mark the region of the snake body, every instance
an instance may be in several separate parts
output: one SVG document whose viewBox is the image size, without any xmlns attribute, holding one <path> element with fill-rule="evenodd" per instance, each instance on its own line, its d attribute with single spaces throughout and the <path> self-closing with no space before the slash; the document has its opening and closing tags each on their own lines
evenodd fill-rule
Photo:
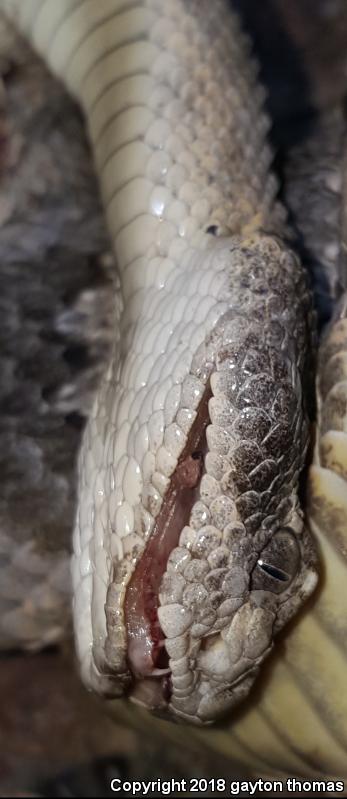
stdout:
<svg viewBox="0 0 347 799">
<path fill-rule="evenodd" d="M 227 3 L 117 0 L 25 0 L 2 0 L 1 7 L 83 105 L 120 275 L 121 299 L 116 300 L 113 350 L 85 432 L 79 467 L 79 504 L 75 529 L 73 570 L 75 628 L 82 675 L 86 684 L 107 695 L 130 694 L 135 701 L 205 724 L 228 712 L 248 691 L 261 664 L 272 647 L 273 635 L 292 617 L 316 585 L 315 551 L 299 503 L 299 480 L 305 462 L 308 440 L 306 397 L 309 376 L 312 317 L 310 297 L 302 267 L 282 240 L 286 224 L 270 168 L 271 154 L 265 140 L 268 124 L 247 43 Z"/>
</svg>

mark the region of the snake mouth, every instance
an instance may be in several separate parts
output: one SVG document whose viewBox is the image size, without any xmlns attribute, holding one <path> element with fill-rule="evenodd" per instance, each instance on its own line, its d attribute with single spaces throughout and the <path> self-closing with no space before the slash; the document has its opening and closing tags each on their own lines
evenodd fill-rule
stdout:
<svg viewBox="0 0 347 799">
<path fill-rule="evenodd" d="M 160 586 L 171 552 L 177 547 L 182 529 L 189 521 L 191 510 L 199 495 L 199 486 L 204 466 L 204 459 L 207 451 L 206 428 L 210 421 L 208 405 L 212 392 L 208 384 L 202 397 L 196 416 L 186 443 L 173 473 L 151 536 L 129 582 L 125 596 L 124 611 L 128 645 L 127 657 L 129 669 L 133 677 L 131 696 L 135 701 L 154 706 L 160 706 L 169 702 L 171 693 L 169 658 L 165 648 L 165 636 L 160 626 L 158 614 Z"/>
</svg>

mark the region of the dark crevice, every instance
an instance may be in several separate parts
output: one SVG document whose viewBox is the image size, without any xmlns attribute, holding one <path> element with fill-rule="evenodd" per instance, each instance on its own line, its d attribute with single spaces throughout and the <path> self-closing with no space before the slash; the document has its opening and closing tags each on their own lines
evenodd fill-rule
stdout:
<svg viewBox="0 0 347 799">
<path fill-rule="evenodd" d="M 331 317 L 343 283 L 347 271 L 344 263 L 340 264 L 343 252 L 334 261 L 326 254 L 333 241 L 338 249 L 342 236 L 340 215 L 343 199 L 326 189 L 325 175 L 333 169 L 342 170 L 342 163 L 346 125 L 342 120 L 346 94 L 345 79 L 347 64 L 347 8 L 340 4 L 333 19 L 326 16 L 327 0 L 292 0 L 287 4 L 282 0 L 229 0 L 231 6 L 239 14 L 243 28 L 251 37 L 254 55 L 260 67 L 259 77 L 267 91 L 266 108 L 272 122 L 269 138 L 274 152 L 273 169 L 279 181 L 279 196 L 288 211 L 288 220 L 292 235 L 290 244 L 298 253 L 311 279 L 320 331 Z"/>
<path fill-rule="evenodd" d="M 305 245 L 305 241 L 298 227 L 296 218 L 286 200 L 286 173 L 292 150 L 307 140 L 317 123 L 317 114 L 312 97 L 310 82 L 305 65 L 303 55 L 291 37 L 279 12 L 277 0 L 265 0 L 261 3 L 256 0 L 228 0 L 233 8 L 237 11 L 244 29 L 249 35 L 252 41 L 254 55 L 260 67 L 259 77 L 266 90 L 265 108 L 272 122 L 268 136 L 273 150 L 272 168 L 279 180 L 279 197 L 286 206 L 288 213 L 288 220 L 294 237 L 291 243 L 298 252 L 305 263 L 309 262 L 309 253 Z"/>
<path fill-rule="evenodd" d="M 87 346 L 82 344 L 70 344 L 63 352 L 63 357 L 70 367 L 76 370 L 85 369 L 90 365 L 90 357 Z"/>
<path fill-rule="evenodd" d="M 66 414 L 65 419 L 66 423 L 72 427 L 80 431 L 84 428 L 86 421 L 85 417 L 77 411 L 74 411 Z"/>
<path fill-rule="evenodd" d="M 266 109 L 272 121 L 272 126 L 269 136 L 275 152 L 275 170 L 281 169 L 281 161 L 285 156 L 287 148 L 302 141 L 314 127 L 317 115 L 312 96 L 310 82 L 302 53 L 291 37 L 280 14 L 276 0 L 264 0 L 260 3 L 256 0 L 230 0 L 232 7 L 237 10 L 244 28 L 249 34 L 252 40 L 254 54 L 260 66 L 260 79 L 267 91 Z"/>
</svg>

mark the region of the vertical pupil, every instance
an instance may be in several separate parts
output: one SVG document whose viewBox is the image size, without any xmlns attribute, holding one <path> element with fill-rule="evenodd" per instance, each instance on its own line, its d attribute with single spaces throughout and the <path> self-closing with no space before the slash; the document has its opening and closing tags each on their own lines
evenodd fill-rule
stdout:
<svg viewBox="0 0 347 799">
<path fill-rule="evenodd" d="M 270 576 L 280 581 L 284 582 L 289 579 L 289 575 L 285 572 L 280 569 L 273 566 L 267 563 L 262 560 L 258 560 L 258 566 L 266 573 Z"/>
</svg>

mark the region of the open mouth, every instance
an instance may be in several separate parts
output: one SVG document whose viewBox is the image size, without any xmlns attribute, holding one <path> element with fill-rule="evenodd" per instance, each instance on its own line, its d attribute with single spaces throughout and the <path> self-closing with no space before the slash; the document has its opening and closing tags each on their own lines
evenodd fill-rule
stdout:
<svg viewBox="0 0 347 799">
<path fill-rule="evenodd" d="M 192 508 L 199 496 L 199 486 L 204 466 L 204 459 L 207 447 L 206 440 L 206 428 L 209 422 L 208 404 L 212 391 L 208 385 L 201 401 L 185 447 L 179 459 L 168 488 L 151 537 L 127 587 L 125 602 L 125 620 L 128 643 L 128 665 L 134 680 L 132 695 L 139 700 L 149 701 L 155 705 L 165 704 L 170 700 L 171 688 L 169 658 L 165 648 L 165 637 L 158 620 L 158 613 L 160 586 L 171 552 L 178 546 L 180 534 L 184 526 L 188 524 Z"/>
</svg>

